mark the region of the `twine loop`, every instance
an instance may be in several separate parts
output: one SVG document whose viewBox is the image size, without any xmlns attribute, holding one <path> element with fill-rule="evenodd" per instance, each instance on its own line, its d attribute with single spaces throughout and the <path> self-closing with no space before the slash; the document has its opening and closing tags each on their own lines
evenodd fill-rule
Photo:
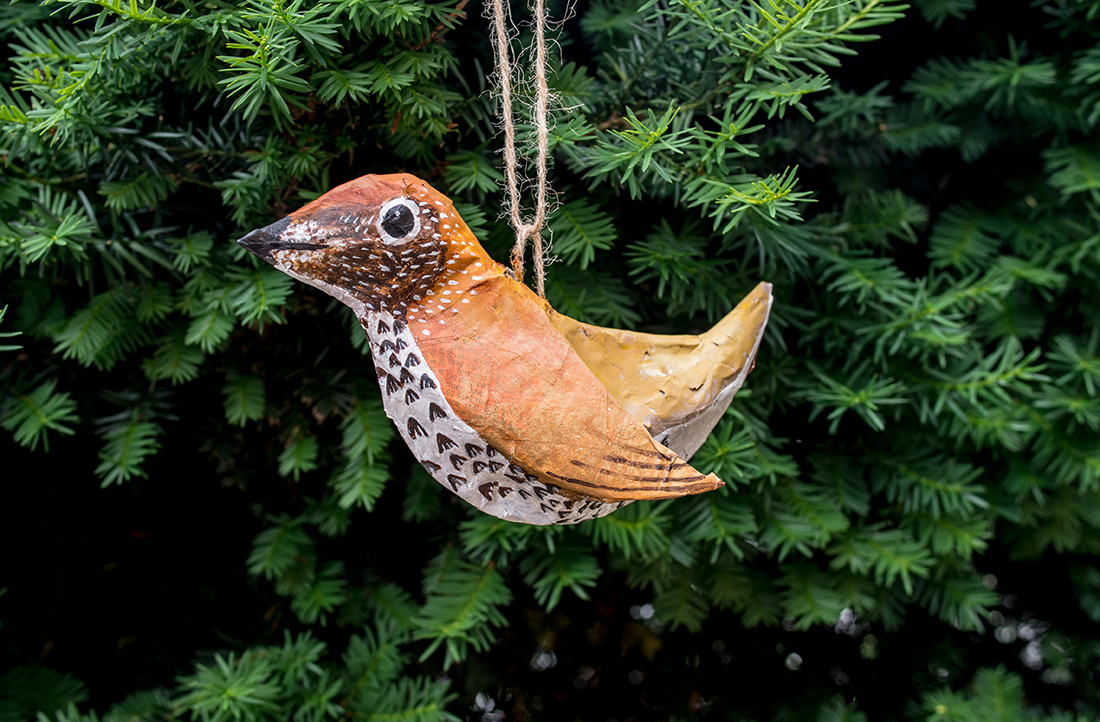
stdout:
<svg viewBox="0 0 1100 722">
<path fill-rule="evenodd" d="M 546 172 L 548 149 L 548 133 L 547 120 L 549 92 L 546 80 L 547 53 L 545 35 L 546 14 L 543 0 L 534 0 L 535 75 L 536 96 L 534 114 L 537 143 L 534 216 L 527 220 L 522 217 L 517 166 L 518 160 L 515 145 L 515 124 L 512 115 L 512 86 L 513 76 L 508 28 L 508 13 L 503 0 L 492 0 L 490 7 L 490 18 L 494 27 L 494 45 L 496 50 L 497 72 L 500 85 L 500 113 L 505 136 L 504 150 L 505 174 L 511 223 L 517 235 L 511 254 L 513 271 L 518 281 L 522 282 L 523 278 L 525 248 L 530 241 L 533 247 L 533 257 L 537 291 L 540 297 L 545 297 L 545 264 L 543 243 L 541 233 L 547 214 L 547 187 Z"/>
</svg>

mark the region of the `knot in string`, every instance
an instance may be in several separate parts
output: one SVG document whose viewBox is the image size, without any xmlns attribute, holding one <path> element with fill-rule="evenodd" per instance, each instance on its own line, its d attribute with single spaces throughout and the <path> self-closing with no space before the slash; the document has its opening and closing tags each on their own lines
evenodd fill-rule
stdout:
<svg viewBox="0 0 1100 722">
<path fill-rule="evenodd" d="M 506 7 L 503 0 L 491 0 L 490 15 L 494 29 L 494 43 L 497 53 L 497 68 L 500 84 L 500 112 L 505 136 L 504 153 L 506 182 L 511 223 L 517 235 L 511 256 L 513 271 L 518 281 L 523 281 L 524 253 L 528 241 L 533 245 L 533 256 L 537 293 L 545 298 L 545 266 L 541 232 L 545 221 L 547 188 L 546 172 L 548 148 L 547 110 L 549 102 L 549 93 L 546 78 L 546 53 L 544 0 L 534 0 L 535 75 L 536 95 L 534 114 L 537 144 L 536 161 L 535 210 L 533 218 L 524 221 L 521 210 L 515 143 L 515 127 L 512 115 L 512 68 Z"/>
</svg>

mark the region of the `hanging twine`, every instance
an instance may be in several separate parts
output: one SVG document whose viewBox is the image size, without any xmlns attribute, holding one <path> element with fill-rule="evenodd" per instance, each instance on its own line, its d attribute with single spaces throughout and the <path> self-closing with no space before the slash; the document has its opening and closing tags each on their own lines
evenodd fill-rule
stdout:
<svg viewBox="0 0 1100 722">
<path fill-rule="evenodd" d="M 541 231 L 545 221 L 547 188 L 546 171 L 548 147 L 547 111 L 549 100 L 549 94 L 546 78 L 546 53 L 544 0 L 534 0 L 534 31 L 536 52 L 535 65 L 536 96 L 535 109 L 535 123 L 537 138 L 537 172 L 535 194 L 535 215 L 528 223 L 521 216 L 514 121 L 512 115 L 512 70 L 504 0 L 492 0 L 490 18 L 494 26 L 498 73 L 501 85 L 501 116 L 505 134 L 504 160 L 511 221 L 516 233 L 516 239 L 511 256 L 512 267 L 517 280 L 523 281 L 524 253 L 528 241 L 532 242 L 537 293 L 545 298 L 545 267 Z"/>
</svg>

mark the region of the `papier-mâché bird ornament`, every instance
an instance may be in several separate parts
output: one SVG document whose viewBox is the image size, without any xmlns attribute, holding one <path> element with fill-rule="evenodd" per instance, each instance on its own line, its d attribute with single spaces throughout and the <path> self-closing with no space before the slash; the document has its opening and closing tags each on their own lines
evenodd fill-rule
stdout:
<svg viewBox="0 0 1100 722">
<path fill-rule="evenodd" d="M 448 199 L 414 176 L 400 174 L 363 177 L 338 187 L 276 223 L 248 234 L 239 244 L 279 269 L 351 306 L 368 335 L 385 409 L 418 460 L 440 484 L 485 512 L 508 520 L 540 525 L 570 523 L 601 517 L 634 499 L 660 499 L 710 491 L 723 484 L 716 476 L 699 473 L 686 460 L 700 447 L 751 369 L 771 306 L 770 284 L 762 283 L 713 329 L 699 336 L 664 336 L 598 328 L 561 315 L 488 256 Z"/>
</svg>

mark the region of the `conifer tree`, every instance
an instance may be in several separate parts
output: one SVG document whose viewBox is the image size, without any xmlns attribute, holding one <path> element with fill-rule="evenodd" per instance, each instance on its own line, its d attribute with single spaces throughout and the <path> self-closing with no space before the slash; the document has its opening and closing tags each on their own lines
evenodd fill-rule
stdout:
<svg viewBox="0 0 1100 722">
<path fill-rule="evenodd" d="M 459 720 L 472 708 L 484 719 L 541 714 L 494 648 L 526 640 L 531 671 L 571 658 L 548 621 L 565 617 L 597 636 L 617 614 L 646 655 L 698 640 L 708 655 L 726 654 L 703 630 L 765 641 L 790 671 L 804 662 L 788 645 L 823 630 L 856 639 L 866 661 L 914 627 L 961 645 L 984 634 L 1024 646 L 982 668 L 925 638 L 912 658 L 930 661 L 883 716 L 941 719 L 1024 719 L 1029 702 L 1100 716 L 1094 676 L 1100 648 L 1072 619 L 1100 620 L 1100 267 L 1100 1 L 1039 0 L 1032 11 L 1048 25 L 1033 38 L 1003 33 L 969 56 L 928 54 L 902 84 L 843 88 L 836 79 L 884 26 L 929 36 L 963 27 L 976 10 L 971 0 L 848 0 L 597 0 L 561 28 L 551 67 L 555 209 L 544 235 L 557 261 L 548 267 L 547 298 L 559 311 L 589 323 L 682 333 L 706 328 L 761 279 L 775 284 L 776 303 L 755 371 L 692 464 L 728 482 L 714 493 L 659 503 L 637 502 L 608 517 L 572 527 L 538 528 L 504 522 L 457 503 L 408 457 L 382 408 L 362 331 L 349 311 L 247 255 L 232 241 L 361 174 L 409 170 L 447 193 L 496 258 L 504 260 L 511 233 L 503 216 L 488 46 L 472 5 L 405 0 L 131 0 L 18 0 L 0 7 L 0 35 L 9 55 L 0 79 L 0 281 L 0 419 L 8 468 L 36 468 L 62 488 L 135 503 L 151 488 L 216 497 L 252 543 L 236 562 L 265 607 L 218 649 L 186 649 L 187 670 L 95 707 L 84 684 L 21 648 L 0 683 L 2 719 L 324 720 L 341 718 Z M 865 704 L 836 670 L 778 700 L 658 692 L 656 719 L 691 719 L 712 708 L 731 718 L 861 719 Z M 1032 559 L 1065 571 L 1052 593 L 1074 600 L 1067 622 L 1012 617 L 1015 572 Z M 31 605 L 39 590 L 17 584 L 0 591 L 0 635 L 15 625 L 4 604 Z M 697 683 L 667 670 L 669 690 Z"/>
</svg>

